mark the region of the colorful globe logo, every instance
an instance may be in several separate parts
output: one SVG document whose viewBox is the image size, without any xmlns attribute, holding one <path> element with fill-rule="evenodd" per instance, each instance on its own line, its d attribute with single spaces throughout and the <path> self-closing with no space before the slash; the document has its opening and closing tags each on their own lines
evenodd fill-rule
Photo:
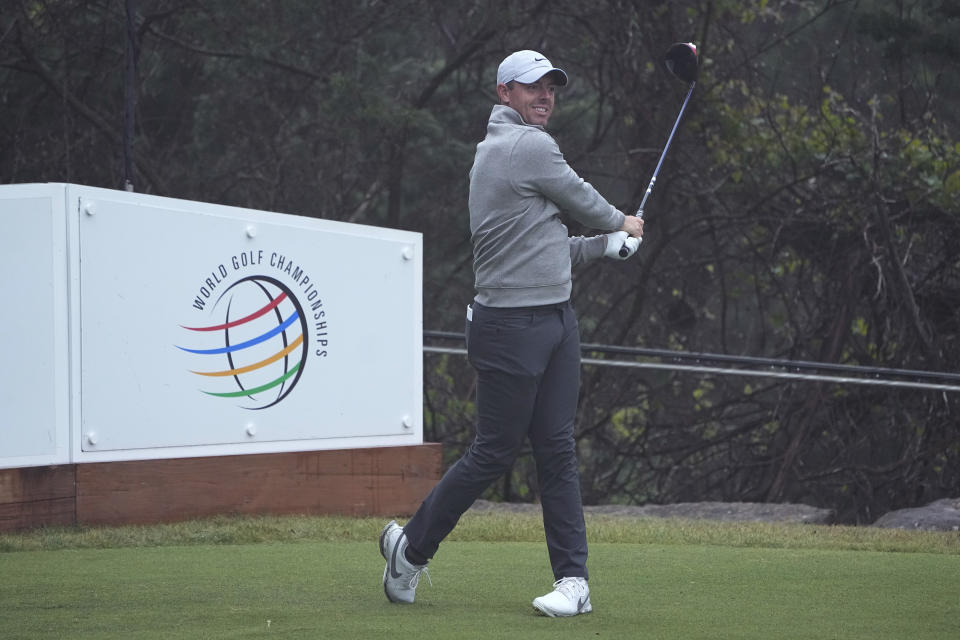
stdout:
<svg viewBox="0 0 960 640">
<path fill-rule="evenodd" d="M 191 332 L 191 348 L 177 346 L 183 351 L 197 356 L 198 370 L 190 371 L 204 379 L 202 392 L 215 397 L 241 400 L 242 408 L 254 410 L 265 409 L 279 403 L 293 391 L 303 372 L 308 353 L 306 320 L 302 308 L 290 289 L 275 278 L 258 275 L 241 279 L 226 289 L 210 309 L 217 322 L 208 326 L 183 328 Z"/>
</svg>

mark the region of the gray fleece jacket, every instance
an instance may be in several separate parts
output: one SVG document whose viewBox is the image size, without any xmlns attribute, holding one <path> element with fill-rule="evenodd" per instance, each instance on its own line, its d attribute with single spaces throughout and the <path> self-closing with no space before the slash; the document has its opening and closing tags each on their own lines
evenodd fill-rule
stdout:
<svg viewBox="0 0 960 640">
<path fill-rule="evenodd" d="M 624 214 L 609 203 L 588 183 L 578 176 L 566 162 L 556 142 L 541 126 L 527 124 L 515 109 L 497 104 L 490 115 L 486 137 L 478 146 L 470 175 L 469 206 L 474 262 L 476 301 L 490 307 L 514 307 L 544 305 L 568 300 L 572 289 L 571 266 L 602 257 L 607 239 L 602 235 L 591 237 L 569 237 L 567 228 L 560 218 L 561 212 L 594 229 L 614 232 L 624 224 Z"/>
</svg>

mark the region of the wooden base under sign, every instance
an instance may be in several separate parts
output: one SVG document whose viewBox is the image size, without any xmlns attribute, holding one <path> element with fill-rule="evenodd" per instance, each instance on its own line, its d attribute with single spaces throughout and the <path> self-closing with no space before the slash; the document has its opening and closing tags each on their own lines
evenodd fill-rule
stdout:
<svg viewBox="0 0 960 640">
<path fill-rule="evenodd" d="M 371 516 L 403 516 L 412 514 L 442 474 L 442 444 L 430 444 L 412 446 L 115 462 L 0 469 L 0 531 L 73 524 L 96 525 L 145 524 L 186 520 L 224 514 L 289 514 Z"/>
</svg>

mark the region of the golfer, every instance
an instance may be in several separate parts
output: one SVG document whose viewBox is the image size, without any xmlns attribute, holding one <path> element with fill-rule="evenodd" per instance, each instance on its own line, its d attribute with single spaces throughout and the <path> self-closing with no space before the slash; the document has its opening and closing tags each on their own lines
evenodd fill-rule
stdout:
<svg viewBox="0 0 960 640">
<path fill-rule="evenodd" d="M 523 50 L 510 55 L 499 65 L 496 89 L 500 103 L 492 108 L 485 139 L 478 145 L 470 174 L 469 203 L 476 295 L 466 314 L 467 355 L 478 376 L 476 437 L 469 449 L 445 474 L 403 529 L 393 520 L 383 528 L 379 548 L 387 562 L 382 582 L 389 601 L 411 603 L 425 567 L 461 516 L 486 489 L 510 467 L 525 438 L 529 438 L 535 459 L 547 546 L 555 583 L 551 592 L 532 601 L 536 610 L 548 616 L 571 616 L 592 611 L 588 587 L 587 546 L 574 437 L 574 424 L 580 381 L 580 339 L 576 316 L 570 303 L 572 266 L 602 257 L 626 259 L 637 249 L 634 240 L 626 257 L 618 254 L 628 237 L 642 237 L 643 220 L 620 212 L 569 167 L 553 138 L 544 129 L 554 109 L 557 88 L 567 85 L 567 74 L 537 51 Z M 590 228 L 611 232 L 591 237 L 570 237 L 560 214 L 569 216 Z"/>
</svg>

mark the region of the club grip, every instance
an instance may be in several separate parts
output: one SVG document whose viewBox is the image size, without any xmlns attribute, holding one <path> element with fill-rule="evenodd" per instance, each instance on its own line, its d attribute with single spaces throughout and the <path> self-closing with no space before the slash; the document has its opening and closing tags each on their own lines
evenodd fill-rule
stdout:
<svg viewBox="0 0 960 640">
<path fill-rule="evenodd" d="M 632 237 L 628 237 L 623 246 L 620 248 L 619 253 L 620 257 L 625 258 L 631 253 L 631 248 L 632 246 L 634 251 L 638 248 L 640 243 L 642 242 L 642 238 Z"/>
</svg>

